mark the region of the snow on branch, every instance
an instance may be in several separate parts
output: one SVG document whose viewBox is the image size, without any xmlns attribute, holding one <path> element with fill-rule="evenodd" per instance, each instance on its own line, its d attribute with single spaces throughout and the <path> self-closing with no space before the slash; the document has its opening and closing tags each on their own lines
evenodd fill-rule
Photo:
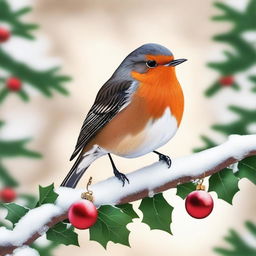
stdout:
<svg viewBox="0 0 256 256">
<path fill-rule="evenodd" d="M 93 192 L 94 198 L 94 204 L 97 206 L 110 204 L 115 205 L 134 201 L 175 187 L 180 184 L 211 175 L 249 156 L 256 155 L 256 135 L 231 135 L 227 142 L 215 147 L 184 157 L 173 159 L 171 168 L 169 170 L 164 162 L 158 162 L 130 173 L 126 176 L 130 179 L 130 184 L 126 184 L 123 188 L 121 182 L 113 176 L 90 187 Z M 65 188 L 61 187 L 55 191 L 60 195 L 55 204 L 45 204 L 29 211 L 16 225 L 13 230 L 9 230 L 4 227 L 0 228 L 0 255 L 11 253 L 17 248 L 27 245 L 29 245 L 42 235 L 51 227 L 67 218 L 67 212 L 69 207 L 75 202 L 81 199 L 81 194 L 84 190 Z"/>
</svg>

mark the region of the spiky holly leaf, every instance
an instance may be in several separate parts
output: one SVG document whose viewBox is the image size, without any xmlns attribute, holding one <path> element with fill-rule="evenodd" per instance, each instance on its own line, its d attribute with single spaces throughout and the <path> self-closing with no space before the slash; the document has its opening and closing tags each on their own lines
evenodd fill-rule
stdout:
<svg viewBox="0 0 256 256">
<path fill-rule="evenodd" d="M 14 226 L 20 219 L 20 218 L 24 216 L 29 210 L 25 208 L 24 207 L 14 203 L 9 203 L 7 204 L 3 204 L 3 208 L 4 206 L 8 211 L 8 213 L 6 217 L 5 218 L 10 221 Z"/>
<path fill-rule="evenodd" d="M 144 198 L 141 202 L 139 208 L 142 212 L 143 213 L 143 217 L 142 222 L 148 224 L 151 229 L 157 229 L 165 231 L 171 234 L 170 223 L 171 225 L 173 207 L 165 200 L 162 194 L 162 193 L 158 194 L 157 194 L 152 197 Z"/>
<path fill-rule="evenodd" d="M 255 184 L 256 184 L 256 157 L 254 156 L 250 157 L 249 157 L 239 162 L 238 167 L 239 171 L 234 174 L 239 178 L 246 178 L 248 179 Z"/>
<path fill-rule="evenodd" d="M 78 240 L 78 236 L 74 231 L 74 227 L 69 225 L 62 222 L 60 222 L 48 230 L 46 234 L 48 240 L 50 240 L 59 244 L 70 245 L 74 245 L 79 246 Z"/>
<path fill-rule="evenodd" d="M 128 203 L 127 204 L 117 205 L 116 207 L 120 208 L 121 210 L 132 218 L 139 218 L 139 217 L 135 211 L 134 212 L 133 205 Z"/>
<path fill-rule="evenodd" d="M 106 206 L 101 206 L 98 210 L 98 219 L 95 225 L 90 228 L 90 239 L 99 242 L 105 249 L 108 242 L 111 241 L 115 243 L 119 243 L 125 245 L 130 246 L 128 237 L 130 232 L 126 227 L 128 223 L 132 222 L 132 217 L 123 212 L 121 209 L 108 205 L 104 205 Z"/>
<path fill-rule="evenodd" d="M 223 170 L 212 175 L 209 180 L 209 191 L 214 191 L 217 193 L 218 197 L 224 200 L 230 204 L 232 204 L 232 201 L 235 194 L 239 191 L 238 184 L 239 179 L 235 176 L 232 170 L 225 168 Z"/>
<path fill-rule="evenodd" d="M 54 184 L 52 184 L 46 187 L 39 186 L 39 200 L 37 206 L 39 206 L 43 204 L 50 203 L 54 203 L 56 200 L 58 196 L 58 194 L 54 192 Z"/>
<path fill-rule="evenodd" d="M 182 184 L 181 184 L 177 186 L 177 190 L 176 195 L 180 196 L 183 199 L 185 199 L 189 193 L 190 193 L 196 189 L 196 184 L 191 182 L 188 183 Z"/>
</svg>

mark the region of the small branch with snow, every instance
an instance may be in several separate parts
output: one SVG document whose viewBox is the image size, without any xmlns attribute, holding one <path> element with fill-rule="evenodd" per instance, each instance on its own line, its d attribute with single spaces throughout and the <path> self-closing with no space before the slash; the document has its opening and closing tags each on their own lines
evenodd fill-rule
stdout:
<svg viewBox="0 0 256 256">
<path fill-rule="evenodd" d="M 130 173 L 126 176 L 130 179 L 130 184 L 126 184 L 123 188 L 121 182 L 114 177 L 112 177 L 89 187 L 93 191 L 94 199 L 95 206 L 106 205 L 114 205 L 128 203 L 166 190 L 171 188 L 175 188 L 178 184 L 186 183 L 193 180 L 202 178 L 213 174 L 245 158 L 256 154 L 256 135 L 246 135 L 242 136 L 236 135 L 231 135 L 227 142 L 215 147 L 184 157 L 173 159 L 171 168 L 169 170 L 164 162 L 158 162 Z M 42 235 L 51 227 L 67 218 L 67 212 L 69 207 L 75 202 L 81 199 L 82 190 L 61 187 L 55 191 L 60 195 L 55 204 L 45 204 L 29 211 L 16 225 L 13 230 L 9 230 L 4 227 L 0 228 L 0 255 L 5 255 L 12 252 L 17 248 L 27 245 L 29 245 Z"/>
</svg>

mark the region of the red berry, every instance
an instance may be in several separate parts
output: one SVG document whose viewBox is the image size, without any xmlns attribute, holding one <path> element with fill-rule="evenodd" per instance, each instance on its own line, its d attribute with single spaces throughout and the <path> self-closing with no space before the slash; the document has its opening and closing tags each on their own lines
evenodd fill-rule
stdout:
<svg viewBox="0 0 256 256">
<path fill-rule="evenodd" d="M 8 40 L 10 36 L 10 32 L 6 29 L 2 27 L 0 27 L 0 43 L 6 42 Z"/>
<path fill-rule="evenodd" d="M 230 75 L 231 76 L 225 76 L 219 79 L 219 83 L 224 86 L 228 86 L 233 85 L 234 81 L 234 77 Z"/>
<path fill-rule="evenodd" d="M 0 191 L 0 197 L 3 202 L 7 203 L 11 202 L 15 200 L 17 196 L 16 192 L 11 188 L 6 187 L 5 189 L 4 187 L 4 189 Z"/>
<path fill-rule="evenodd" d="M 68 213 L 68 218 L 71 224 L 75 227 L 79 229 L 86 229 L 90 227 L 96 223 L 97 219 L 98 213 L 96 208 L 92 202 L 87 200 L 82 200 L 75 203 L 69 208 Z"/>
<path fill-rule="evenodd" d="M 203 190 L 196 190 L 198 191 L 194 191 L 189 194 L 186 199 L 185 204 L 186 209 L 190 216 L 194 217 L 195 218 L 201 219 L 206 217 L 212 212 L 214 204 L 213 200 L 210 194 L 207 192 Z"/>
<path fill-rule="evenodd" d="M 6 84 L 7 88 L 12 91 L 19 91 L 21 89 L 22 85 L 21 80 L 19 78 L 15 77 L 11 77 L 7 79 Z"/>
</svg>

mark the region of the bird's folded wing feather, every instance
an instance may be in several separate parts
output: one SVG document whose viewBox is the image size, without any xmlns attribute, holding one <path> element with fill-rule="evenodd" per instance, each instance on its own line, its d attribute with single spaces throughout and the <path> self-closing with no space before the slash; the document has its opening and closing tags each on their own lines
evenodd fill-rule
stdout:
<svg viewBox="0 0 256 256">
<path fill-rule="evenodd" d="M 71 160 L 79 153 L 92 138 L 96 135 L 98 131 L 106 125 L 112 118 L 130 103 L 131 96 L 135 89 L 131 81 L 112 81 L 110 80 L 102 86 L 97 95 L 94 103 L 87 115 L 80 131 L 80 132 L 75 149 L 70 159 Z"/>
</svg>

